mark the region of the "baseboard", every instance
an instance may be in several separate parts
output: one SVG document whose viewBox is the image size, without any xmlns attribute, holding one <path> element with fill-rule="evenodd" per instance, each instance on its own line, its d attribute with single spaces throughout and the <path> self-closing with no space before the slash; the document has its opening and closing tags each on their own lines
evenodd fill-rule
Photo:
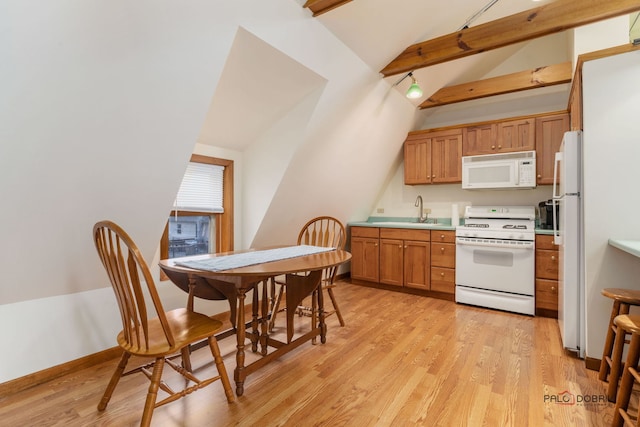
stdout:
<svg viewBox="0 0 640 427">
<path fill-rule="evenodd" d="M 0 398 L 10 395 L 47 382 L 60 377 L 72 371 L 89 367 L 120 357 L 122 350 L 118 346 L 96 353 L 40 371 L 0 384 Z"/>
<path fill-rule="evenodd" d="M 592 358 L 590 357 L 586 357 L 585 360 L 585 364 L 586 368 L 590 370 L 599 371 L 601 363 L 601 359 Z"/>
</svg>

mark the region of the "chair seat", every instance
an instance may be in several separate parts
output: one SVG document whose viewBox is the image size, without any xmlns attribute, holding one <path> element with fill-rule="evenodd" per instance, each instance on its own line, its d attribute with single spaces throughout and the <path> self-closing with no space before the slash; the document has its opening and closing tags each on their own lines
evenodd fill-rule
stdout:
<svg viewBox="0 0 640 427">
<path fill-rule="evenodd" d="M 133 355 L 145 357 L 157 357 L 172 353 L 177 352 L 182 348 L 192 343 L 203 340 L 210 336 L 222 327 L 222 322 L 211 318 L 203 314 L 190 311 L 185 308 L 179 308 L 174 310 L 166 312 L 167 321 L 174 335 L 175 343 L 172 347 L 168 345 L 159 318 L 149 319 L 149 346 L 137 346 L 129 345 L 124 337 L 124 331 L 120 332 L 117 337 L 117 341 L 120 347 Z"/>
<path fill-rule="evenodd" d="M 601 291 L 601 294 L 604 296 L 631 305 L 640 305 L 640 290 L 627 289 L 621 288 L 606 288 Z"/>
<path fill-rule="evenodd" d="M 639 334 L 640 336 L 640 315 L 619 315 L 614 320 L 615 325 L 621 328 L 630 333 Z"/>
</svg>

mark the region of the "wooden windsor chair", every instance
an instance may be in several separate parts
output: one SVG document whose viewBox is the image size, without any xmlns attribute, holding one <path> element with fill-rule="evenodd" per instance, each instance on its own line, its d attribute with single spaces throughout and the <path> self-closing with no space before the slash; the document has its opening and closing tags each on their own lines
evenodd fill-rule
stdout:
<svg viewBox="0 0 640 427">
<path fill-rule="evenodd" d="M 344 225 L 334 217 L 328 216 L 319 216 L 309 221 L 304 225 L 299 233 L 297 241 L 298 245 L 309 245 L 325 247 L 332 247 L 340 250 L 344 249 L 346 242 L 346 234 Z M 346 326 L 333 290 L 336 286 L 334 283 L 337 267 L 332 267 L 323 271 L 321 282 L 321 291 L 326 291 L 330 298 L 333 308 L 325 312 L 325 316 L 336 314 L 339 320 L 340 326 Z M 270 278 L 271 294 L 273 296 L 271 303 L 271 317 L 269 321 L 269 331 L 273 330 L 277 314 L 280 310 L 280 306 L 283 294 L 286 290 L 286 283 L 275 278 Z M 312 298 L 312 307 L 299 306 L 297 310 L 300 315 L 310 316 L 314 325 L 317 323 L 317 302 L 315 298 Z M 276 291 L 277 285 L 279 285 L 279 289 Z"/>
<path fill-rule="evenodd" d="M 118 345 L 122 348 L 123 354 L 98 406 L 99 411 L 105 410 L 114 390 L 122 376 L 141 372 L 152 382 L 149 387 L 141 420 L 141 426 L 149 426 L 155 408 L 181 398 L 218 380 L 221 380 L 228 403 L 234 401 L 233 393 L 214 333 L 222 328 L 222 323 L 203 314 L 182 308 L 165 312 L 149 269 L 135 243 L 123 229 L 111 221 L 102 221 L 95 224 L 93 233 L 96 249 L 110 280 L 119 306 L 123 329 L 117 336 Z M 207 339 L 216 366 L 218 375 L 202 380 L 171 360 L 186 353 L 190 344 Z M 165 364 L 171 367 L 193 385 L 176 392 L 162 380 L 163 369 Z M 127 364 L 131 356 L 155 359 L 154 361 L 125 372 Z M 159 389 L 169 395 L 157 403 Z"/>
</svg>

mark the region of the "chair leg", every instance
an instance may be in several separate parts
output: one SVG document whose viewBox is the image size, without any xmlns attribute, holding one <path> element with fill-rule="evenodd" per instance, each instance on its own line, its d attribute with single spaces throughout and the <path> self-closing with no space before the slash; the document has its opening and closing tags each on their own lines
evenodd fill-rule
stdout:
<svg viewBox="0 0 640 427">
<path fill-rule="evenodd" d="M 227 400 L 231 404 L 234 400 L 234 395 L 221 354 L 219 348 L 217 341 L 212 335 L 208 340 L 209 344 L 223 387 Z"/>
<path fill-rule="evenodd" d="M 268 331 L 272 333 L 275 323 L 276 316 L 279 311 L 280 306 L 284 290 L 284 285 L 280 285 L 277 295 L 272 306 L 271 313 L 271 317 L 269 321 L 269 326 Z M 275 289 L 275 285 L 274 283 L 274 288 L 272 289 Z"/>
<path fill-rule="evenodd" d="M 165 360 L 164 357 L 158 357 L 155 361 L 154 368 L 150 379 L 151 383 L 150 383 L 142 416 L 141 423 L 141 427 L 146 427 L 150 426 L 151 420 L 155 406 L 157 394 L 161 379 Z"/>
<path fill-rule="evenodd" d="M 634 333 L 632 335 L 624 370 L 614 412 L 614 417 L 611 426 L 616 426 L 621 427 L 624 423 L 622 413 L 627 411 L 634 382 L 634 378 L 629 368 L 636 368 L 640 357 L 640 335 Z M 619 336 L 621 331 L 618 331 L 617 337 Z"/>
<path fill-rule="evenodd" d="M 182 362 L 182 367 L 186 370 L 190 372 L 193 372 L 190 358 L 190 346 L 186 346 L 181 350 Z"/>
<path fill-rule="evenodd" d="M 615 402 L 618 389 L 618 384 L 621 376 L 624 371 L 623 368 L 623 363 L 622 356 L 627 332 L 622 328 L 617 326 L 617 331 L 615 335 L 615 339 L 613 347 L 613 352 L 611 356 L 611 365 L 608 384 L 607 395 L 609 402 Z"/>
<path fill-rule="evenodd" d="M 339 320 L 341 327 L 345 327 L 345 323 L 340 311 L 337 301 L 333 292 L 333 291 L 332 287 L 327 287 L 327 291 L 329 295 L 336 314 Z"/>
<path fill-rule="evenodd" d="M 126 367 L 128 361 L 131 355 L 127 352 L 123 352 L 121 359 L 112 376 L 109 383 L 97 408 L 99 411 L 103 411 L 106 407 Z"/>
</svg>

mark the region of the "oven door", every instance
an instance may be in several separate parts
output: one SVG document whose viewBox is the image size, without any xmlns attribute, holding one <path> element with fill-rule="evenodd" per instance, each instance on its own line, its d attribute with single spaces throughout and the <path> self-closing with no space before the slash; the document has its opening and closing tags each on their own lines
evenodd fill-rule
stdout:
<svg viewBox="0 0 640 427">
<path fill-rule="evenodd" d="M 475 288 L 523 295 L 534 296 L 535 290 L 535 244 L 531 241 L 500 241 L 487 239 L 465 238 L 458 237 L 456 244 L 456 285 L 460 285 Z"/>
</svg>

